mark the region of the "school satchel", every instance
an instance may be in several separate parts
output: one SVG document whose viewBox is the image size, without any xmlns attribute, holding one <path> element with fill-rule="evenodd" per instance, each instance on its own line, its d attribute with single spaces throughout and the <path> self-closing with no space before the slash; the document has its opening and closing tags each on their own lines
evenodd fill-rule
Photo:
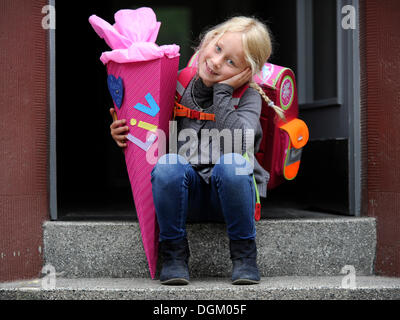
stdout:
<svg viewBox="0 0 400 320">
<path fill-rule="evenodd" d="M 273 101 L 275 105 L 281 107 L 285 113 L 285 120 L 280 119 L 273 109 L 263 100 L 260 121 L 263 131 L 263 137 L 260 146 L 259 152 L 255 155 L 258 161 L 270 174 L 270 180 L 268 184 L 268 189 L 273 189 L 282 183 L 286 180 L 292 180 L 297 176 L 300 166 L 302 150 L 309 140 L 309 131 L 305 122 L 298 118 L 298 107 L 297 90 L 294 73 L 291 69 L 266 62 L 261 71 L 254 76 L 254 81 L 259 84 L 268 97 Z"/>
</svg>

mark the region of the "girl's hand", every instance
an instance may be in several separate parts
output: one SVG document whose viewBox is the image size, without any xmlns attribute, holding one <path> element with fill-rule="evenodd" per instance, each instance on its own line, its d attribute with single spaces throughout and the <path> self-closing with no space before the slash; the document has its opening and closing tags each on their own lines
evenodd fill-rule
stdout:
<svg viewBox="0 0 400 320">
<path fill-rule="evenodd" d="M 127 146 L 126 141 L 127 135 L 126 135 L 130 127 L 126 126 L 125 127 L 126 121 L 127 120 L 123 119 L 121 120 L 114 120 L 113 122 L 110 126 L 111 131 L 111 135 L 119 147 L 124 148 Z M 110 113 L 113 118 L 114 119 L 113 114 L 114 116 L 115 109 L 114 108 L 110 108 Z"/>
<path fill-rule="evenodd" d="M 248 67 L 238 74 L 230 78 L 220 82 L 221 83 L 227 84 L 234 88 L 235 89 L 239 88 L 243 85 L 248 82 L 252 79 L 252 75 L 251 68 Z"/>
</svg>

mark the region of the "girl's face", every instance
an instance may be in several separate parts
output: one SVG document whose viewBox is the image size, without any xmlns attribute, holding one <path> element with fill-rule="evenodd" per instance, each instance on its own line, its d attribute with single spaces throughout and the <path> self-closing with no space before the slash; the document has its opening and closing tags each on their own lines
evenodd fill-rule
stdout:
<svg viewBox="0 0 400 320">
<path fill-rule="evenodd" d="M 204 84 L 209 87 L 213 86 L 214 84 L 228 79 L 238 74 L 248 67 L 244 57 L 244 52 L 242 42 L 242 34 L 239 32 L 227 32 L 220 38 L 211 40 L 210 43 L 200 50 L 198 65 L 198 73 Z"/>
</svg>

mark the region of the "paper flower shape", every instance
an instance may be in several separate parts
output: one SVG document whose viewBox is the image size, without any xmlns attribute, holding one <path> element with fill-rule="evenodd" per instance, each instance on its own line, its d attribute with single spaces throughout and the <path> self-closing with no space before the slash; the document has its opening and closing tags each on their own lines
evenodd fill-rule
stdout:
<svg viewBox="0 0 400 320">
<path fill-rule="evenodd" d="M 179 56 L 179 52 L 180 48 L 176 44 L 159 46 L 155 43 L 161 23 L 157 21 L 154 11 L 150 8 L 143 7 L 136 10 L 132 10 L 126 9 L 117 11 L 114 16 L 115 21 L 114 25 L 110 25 L 109 23 L 95 15 L 90 16 L 89 21 L 95 31 L 108 45 L 113 51 L 103 52 L 100 58 L 104 65 L 110 61 L 121 63 L 144 61 L 148 61 L 164 57 L 173 58 Z"/>
</svg>

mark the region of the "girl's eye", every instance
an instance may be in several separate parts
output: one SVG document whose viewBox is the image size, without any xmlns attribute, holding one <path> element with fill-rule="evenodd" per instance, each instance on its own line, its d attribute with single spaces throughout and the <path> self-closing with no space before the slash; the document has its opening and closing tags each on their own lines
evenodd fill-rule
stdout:
<svg viewBox="0 0 400 320">
<path fill-rule="evenodd" d="M 229 60 L 228 58 L 227 63 L 233 66 L 235 65 L 234 61 L 230 59 Z"/>
<path fill-rule="evenodd" d="M 216 51 L 219 52 L 221 51 L 221 49 L 217 44 L 216 46 Z"/>
</svg>

